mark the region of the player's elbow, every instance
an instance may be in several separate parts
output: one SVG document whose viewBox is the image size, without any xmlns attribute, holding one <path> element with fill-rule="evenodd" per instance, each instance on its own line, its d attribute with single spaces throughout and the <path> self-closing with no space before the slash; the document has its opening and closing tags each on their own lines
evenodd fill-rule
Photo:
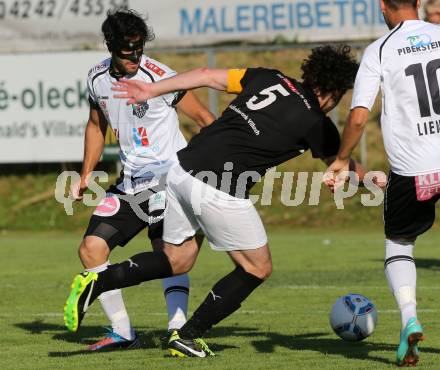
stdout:
<svg viewBox="0 0 440 370">
<path fill-rule="evenodd" d="M 355 107 L 350 113 L 348 122 L 348 126 L 352 128 L 352 129 L 363 130 L 366 124 L 368 119 L 369 111 L 367 108 L 361 107 Z"/>
<path fill-rule="evenodd" d="M 359 119 L 351 119 L 349 122 L 349 127 L 356 130 L 363 130 L 365 126 L 366 123 L 367 122 Z"/>
<path fill-rule="evenodd" d="M 224 77 L 223 78 L 222 70 L 203 67 L 198 70 L 202 81 L 204 86 L 212 88 L 218 90 L 224 90 L 225 88 L 223 81 Z"/>
<path fill-rule="evenodd" d="M 202 105 L 198 106 L 200 107 L 194 107 L 196 108 L 186 114 L 187 116 L 195 121 L 198 126 L 202 128 L 210 125 L 215 119 L 214 115 Z"/>
<path fill-rule="evenodd" d="M 213 76 L 212 69 L 211 69 L 207 67 L 201 67 L 203 68 L 198 68 L 198 73 L 205 85 L 208 86 L 212 83 L 213 79 Z"/>
<path fill-rule="evenodd" d="M 196 121 L 199 127 L 205 127 L 210 125 L 215 119 L 214 115 L 212 113 L 205 109 L 201 109 L 197 114 Z"/>
</svg>

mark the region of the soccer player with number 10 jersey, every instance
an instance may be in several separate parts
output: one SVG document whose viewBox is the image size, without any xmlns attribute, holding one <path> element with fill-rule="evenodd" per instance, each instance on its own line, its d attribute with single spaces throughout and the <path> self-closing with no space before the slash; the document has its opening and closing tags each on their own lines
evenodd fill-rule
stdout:
<svg viewBox="0 0 440 370">
<path fill-rule="evenodd" d="M 382 12 L 391 31 L 366 48 L 355 83 L 351 111 L 343 136 L 341 147 L 335 162 L 329 167 L 328 172 L 335 175 L 347 169 L 350 156 L 361 136 L 380 86 L 382 93 L 382 106 L 381 127 L 386 151 L 390 165 L 384 203 L 385 245 L 385 273 L 401 313 L 402 328 L 396 357 L 398 366 L 414 366 L 419 358 L 418 342 L 423 339 L 423 329 L 418 319 L 416 309 L 416 268 L 413 251 L 417 237 L 431 228 L 435 219 L 435 205 L 440 197 L 440 91 L 439 87 L 440 55 L 440 26 L 419 20 L 418 15 L 419 0 L 381 0 Z M 337 186 L 333 177 L 326 182 L 330 187 Z"/>
</svg>

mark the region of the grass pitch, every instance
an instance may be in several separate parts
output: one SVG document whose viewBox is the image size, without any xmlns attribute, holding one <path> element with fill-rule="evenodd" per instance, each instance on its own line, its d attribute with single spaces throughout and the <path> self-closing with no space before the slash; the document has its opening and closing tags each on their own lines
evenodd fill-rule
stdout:
<svg viewBox="0 0 440 370">
<path fill-rule="evenodd" d="M 150 282 L 123 291 L 127 308 L 142 342 L 142 349 L 138 350 L 101 353 L 87 353 L 85 346 L 99 339 L 107 322 L 97 302 L 91 307 L 78 334 L 67 333 L 62 324 L 62 309 L 73 274 L 82 270 L 75 252 L 81 238 L 80 234 L 12 233 L 0 235 L 0 249 L 2 256 L 0 263 L 0 369 L 206 369 L 373 369 L 394 368 L 395 349 L 398 340 L 400 319 L 383 274 L 383 242 L 381 231 L 349 231 L 293 229 L 269 232 L 274 262 L 274 272 L 270 279 L 253 293 L 238 312 L 225 320 L 209 333 L 207 341 L 218 357 L 206 359 L 171 359 L 161 347 L 160 338 L 164 334 L 167 318 L 160 282 Z M 422 343 L 420 367 L 438 369 L 440 350 L 440 328 L 438 298 L 440 291 L 440 233 L 437 228 L 421 238 L 417 244 L 419 318 L 425 327 L 426 341 Z M 378 308 L 378 325 L 374 334 L 365 341 L 358 343 L 346 343 L 333 334 L 328 323 L 328 313 L 336 298 L 348 292 L 359 292 L 371 298 Z M 190 310 L 194 310 L 217 280 L 233 268 L 225 254 L 212 251 L 205 245 L 191 276 Z M 117 261 L 145 249 L 147 244 L 141 236 L 125 248 L 114 250 L 112 261 Z"/>
</svg>

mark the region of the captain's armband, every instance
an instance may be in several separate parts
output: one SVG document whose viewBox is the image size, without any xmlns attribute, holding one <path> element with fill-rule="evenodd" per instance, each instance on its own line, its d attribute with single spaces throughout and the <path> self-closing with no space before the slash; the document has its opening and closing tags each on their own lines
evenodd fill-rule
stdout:
<svg viewBox="0 0 440 370">
<path fill-rule="evenodd" d="M 238 94 L 242 92 L 243 88 L 241 84 L 241 81 L 243 77 L 246 72 L 246 69 L 230 69 L 228 70 L 227 83 L 227 92 L 230 93 Z"/>
</svg>

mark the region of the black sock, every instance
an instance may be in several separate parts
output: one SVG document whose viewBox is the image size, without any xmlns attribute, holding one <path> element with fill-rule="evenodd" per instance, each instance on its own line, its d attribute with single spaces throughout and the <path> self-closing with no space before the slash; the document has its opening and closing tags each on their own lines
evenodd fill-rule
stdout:
<svg viewBox="0 0 440 370">
<path fill-rule="evenodd" d="M 92 299 L 96 298 L 102 293 L 106 291 L 137 285 L 145 281 L 169 277 L 173 275 L 172 268 L 166 255 L 163 251 L 156 252 L 146 252 L 138 254 L 121 263 L 109 265 L 107 269 L 99 273 L 97 282 L 93 294 Z"/>
<path fill-rule="evenodd" d="M 263 282 L 263 280 L 247 272 L 241 267 L 237 267 L 234 271 L 224 277 L 216 283 L 204 301 L 197 309 L 185 325 L 179 330 L 179 334 L 182 338 L 191 339 L 200 337 L 213 326 L 240 308 L 241 304 L 252 292 L 256 288 Z"/>
</svg>

